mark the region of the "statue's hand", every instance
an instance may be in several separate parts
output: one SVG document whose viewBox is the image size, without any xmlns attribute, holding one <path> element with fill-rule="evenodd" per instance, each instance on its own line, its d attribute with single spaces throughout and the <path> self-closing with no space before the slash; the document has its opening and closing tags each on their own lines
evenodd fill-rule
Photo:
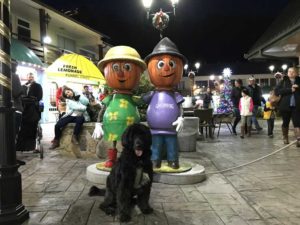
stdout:
<svg viewBox="0 0 300 225">
<path fill-rule="evenodd" d="M 183 129 L 183 125 L 184 119 L 183 117 L 178 117 L 177 120 L 172 123 L 173 126 L 176 126 L 176 131 L 179 132 Z"/>
<path fill-rule="evenodd" d="M 94 133 L 93 131 L 92 138 L 95 139 L 101 139 L 103 137 L 104 133 L 103 129 L 102 128 L 102 123 L 96 123 L 95 126 Z"/>
</svg>

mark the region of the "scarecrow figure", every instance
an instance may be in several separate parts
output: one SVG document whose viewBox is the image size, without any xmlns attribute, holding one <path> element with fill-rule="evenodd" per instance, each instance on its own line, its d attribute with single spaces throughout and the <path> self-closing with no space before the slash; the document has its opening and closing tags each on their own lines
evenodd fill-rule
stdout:
<svg viewBox="0 0 300 225">
<path fill-rule="evenodd" d="M 183 121 L 181 103 L 183 103 L 184 99 L 179 93 L 174 91 L 174 87 L 179 84 L 183 73 L 183 66 L 186 59 L 178 50 L 175 44 L 168 38 L 164 38 L 157 44 L 152 53 L 145 58 L 145 60 L 148 65 L 148 70 L 151 81 L 155 87 L 155 91 L 150 92 L 143 96 L 143 100 L 149 104 L 147 112 L 147 120 L 151 129 L 152 137 L 152 159 L 154 168 L 160 168 L 161 166 L 162 148 L 165 147 L 167 151 L 168 166 L 174 169 L 178 169 L 179 167 L 177 137 L 177 133 L 182 129 Z"/>
<path fill-rule="evenodd" d="M 105 140 L 113 142 L 113 147 L 107 151 L 108 159 L 104 164 L 104 167 L 111 168 L 115 163 L 117 156 L 117 148 L 116 150 L 117 141 L 121 140 L 121 137 L 125 129 L 130 125 L 134 123 L 137 123 L 141 120 L 135 103 L 133 100 L 132 91 L 139 82 L 141 73 L 146 69 L 146 65 L 136 50 L 127 46 L 117 46 L 110 49 L 102 60 L 98 64 L 98 66 L 102 72 L 104 72 L 105 77 L 108 87 L 112 88 L 113 90 L 112 94 L 106 96 L 102 102 L 104 106 L 100 111 L 93 135 L 93 138 L 101 138 L 103 135 Z"/>
</svg>

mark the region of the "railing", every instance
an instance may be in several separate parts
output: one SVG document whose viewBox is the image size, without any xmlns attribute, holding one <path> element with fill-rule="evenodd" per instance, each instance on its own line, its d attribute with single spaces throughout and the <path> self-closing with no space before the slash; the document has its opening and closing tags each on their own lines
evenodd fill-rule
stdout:
<svg viewBox="0 0 300 225">
<path fill-rule="evenodd" d="M 49 65 L 51 64 L 59 57 L 64 53 L 74 53 L 70 51 L 65 49 L 63 49 L 58 47 L 50 44 L 43 44 L 41 41 L 33 39 L 29 39 L 28 37 L 23 37 L 13 32 L 12 37 L 19 40 L 23 44 L 30 49 L 40 58 L 42 62 L 47 64 Z M 96 63 L 99 60 L 95 59 L 89 59 Z"/>
</svg>

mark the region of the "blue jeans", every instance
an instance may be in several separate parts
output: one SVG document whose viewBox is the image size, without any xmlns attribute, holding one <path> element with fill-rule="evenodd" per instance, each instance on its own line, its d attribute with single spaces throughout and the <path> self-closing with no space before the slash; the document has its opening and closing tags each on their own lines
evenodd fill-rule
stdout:
<svg viewBox="0 0 300 225">
<path fill-rule="evenodd" d="M 55 125 L 55 139 L 58 140 L 60 139 L 62 133 L 62 129 L 69 123 L 75 123 L 75 125 L 73 133 L 74 135 L 78 136 L 81 130 L 82 125 L 84 122 L 84 117 L 82 116 L 67 116 L 59 119 Z"/>
<path fill-rule="evenodd" d="M 241 119 L 241 117 L 240 113 L 239 108 L 234 107 L 233 110 L 235 119 L 233 125 L 233 130 L 235 131 L 237 125 Z"/>
<path fill-rule="evenodd" d="M 152 144 L 151 148 L 152 152 L 152 156 L 151 159 L 153 160 L 160 161 L 162 156 L 161 154 L 163 149 L 163 147 L 165 147 L 167 151 L 167 160 L 170 161 L 178 161 L 178 156 L 177 139 L 177 135 L 152 135 Z"/>
<path fill-rule="evenodd" d="M 254 123 L 254 125 L 256 129 L 260 128 L 260 126 L 257 120 L 256 116 L 258 111 L 258 107 L 260 107 L 258 105 L 254 105 L 253 112 L 252 110 L 253 115 L 252 113 L 252 117 L 251 121 L 253 125 Z"/>
</svg>

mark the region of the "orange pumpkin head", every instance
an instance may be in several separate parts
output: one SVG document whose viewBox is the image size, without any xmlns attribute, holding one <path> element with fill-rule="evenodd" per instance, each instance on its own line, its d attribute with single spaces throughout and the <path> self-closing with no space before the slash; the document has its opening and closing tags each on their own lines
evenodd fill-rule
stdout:
<svg viewBox="0 0 300 225">
<path fill-rule="evenodd" d="M 172 90 L 174 86 L 176 86 L 180 81 L 182 77 L 183 71 L 183 60 L 180 58 L 176 56 L 167 54 L 163 54 L 161 55 L 157 55 L 150 58 L 148 64 L 148 70 L 151 82 L 154 84 L 157 89 L 159 89 Z"/>
<path fill-rule="evenodd" d="M 109 49 L 105 56 L 98 64 L 98 66 L 105 76 L 108 86 L 112 88 L 121 93 L 121 92 L 126 93 L 130 93 L 132 90 L 139 82 L 141 73 L 146 69 L 146 64 L 141 58 L 138 52 L 134 49 L 128 46 L 116 46 Z"/>
<path fill-rule="evenodd" d="M 130 91 L 135 88 L 138 83 L 140 79 L 140 76 L 142 72 L 142 68 L 138 65 L 130 61 L 122 60 L 116 60 L 108 63 L 104 66 L 104 73 L 106 81 L 108 86 L 116 90 L 125 91 Z"/>
</svg>

